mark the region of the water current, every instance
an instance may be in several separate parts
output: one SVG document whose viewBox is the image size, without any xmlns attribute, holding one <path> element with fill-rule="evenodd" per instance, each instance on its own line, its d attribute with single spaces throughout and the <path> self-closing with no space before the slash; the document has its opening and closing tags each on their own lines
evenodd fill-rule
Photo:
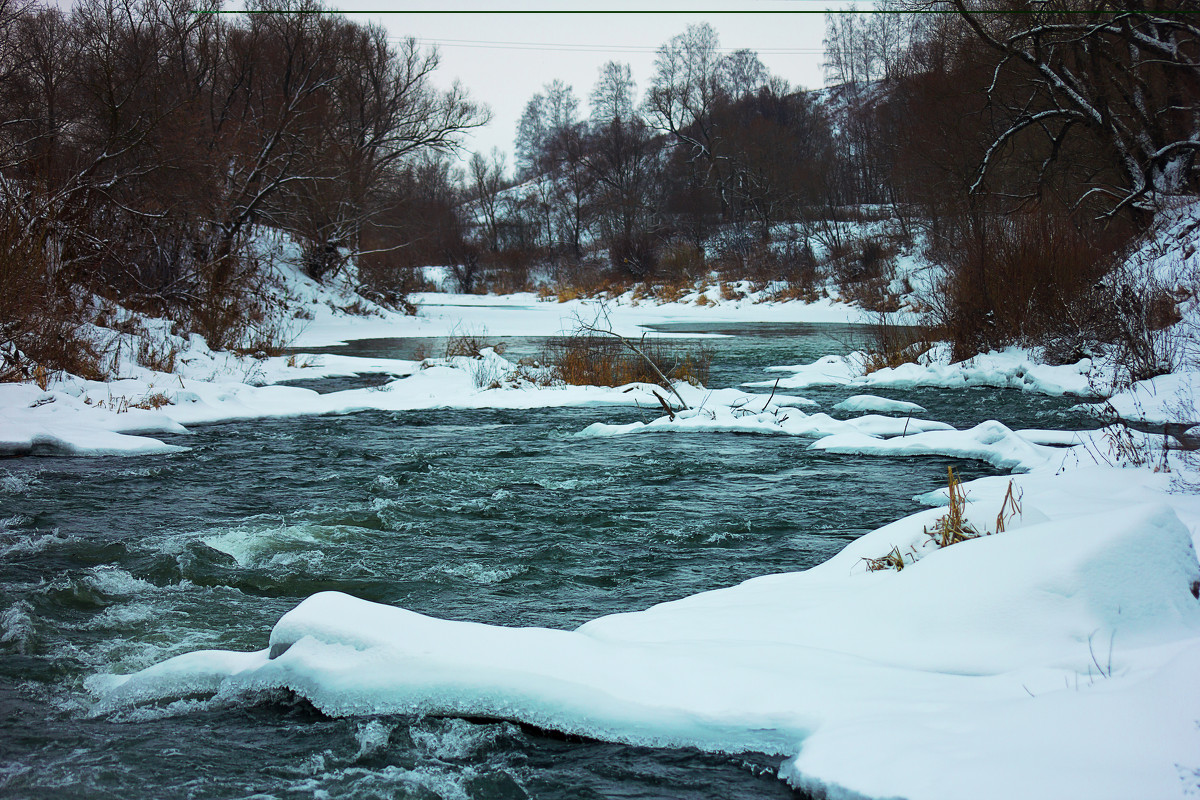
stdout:
<svg viewBox="0 0 1200 800">
<path fill-rule="evenodd" d="M 942 484 L 948 464 L 968 478 L 995 473 L 988 465 L 942 458 L 861 458 L 810 452 L 803 438 L 661 433 L 601 440 L 571 438 L 592 421 L 625 422 L 657 416 L 652 409 L 587 408 L 526 411 L 435 410 L 215 424 L 171 440 L 191 448 L 173 455 L 132 458 L 16 458 L 0 463 L 0 796 L 40 798 L 768 798 L 793 796 L 775 776 L 779 757 L 640 748 L 564 737 L 506 722 L 386 716 L 330 720 L 296 697 L 273 694 L 213 702 L 201 699 L 111 716 L 94 716 L 85 683 L 92 674 L 132 672 L 177 654 L 205 648 L 261 650 L 277 618 L 313 592 L 331 589 L 441 617 L 499 624 L 570 628 L 599 615 L 630 610 L 773 572 L 799 570 L 821 562 L 859 535 L 918 508 L 911 497 Z M 707 341 L 717 351 L 710 384 L 721 387 L 764 378 L 767 365 L 798 363 L 852 347 L 862 332 L 850 326 L 763 325 L 750 327 L 678 326 L 673 331 L 727 334 Z M 962 427 L 996 417 L 1012 427 L 1076 427 L 1088 422 L 1069 410 L 1073 402 L 1003 390 L 919 391 L 878 393 L 922 403 L 934 418 Z M 367 355 L 436 354 L 440 343 L 429 339 L 359 341 L 331 351 Z M 839 388 L 802 391 L 825 409 L 855 391 Z M 509 356 L 535 355 L 539 339 L 509 339 Z M 371 383 L 366 377 L 312 382 L 321 391 Z"/>
</svg>

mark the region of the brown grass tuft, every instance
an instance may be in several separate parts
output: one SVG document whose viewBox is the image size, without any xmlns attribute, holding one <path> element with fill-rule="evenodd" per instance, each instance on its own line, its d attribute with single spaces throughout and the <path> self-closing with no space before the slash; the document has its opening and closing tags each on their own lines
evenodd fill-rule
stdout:
<svg viewBox="0 0 1200 800">
<path fill-rule="evenodd" d="M 486 329 L 474 330 L 462 330 L 454 329 L 447 340 L 445 350 L 445 358 L 460 357 L 474 358 L 480 356 L 483 350 L 490 347 L 498 354 L 504 353 L 505 346 L 502 341 L 491 345 L 485 340 Z"/>
<path fill-rule="evenodd" d="M 661 384 L 659 377 L 647 363 L 618 339 L 606 336 L 579 334 L 550 340 L 543 348 L 540 362 L 554 369 L 558 378 L 570 385 L 620 386 L 636 382 Z M 643 340 L 639 346 L 668 379 L 685 381 L 697 385 L 704 385 L 708 377 L 714 351 L 704 346 L 689 350 L 670 347 L 657 340 Z"/>
<path fill-rule="evenodd" d="M 967 496 L 953 467 L 947 467 L 949 501 L 946 513 L 937 519 L 932 528 L 925 528 L 924 532 L 936 547 L 941 548 L 979 537 L 1003 532 L 1011 519 L 1021 514 L 1021 493 L 1014 490 L 1014 483 L 1010 480 L 998 513 L 994 530 L 979 531 L 966 520 Z M 878 571 L 888 569 L 902 570 L 906 563 L 897 546 L 888 553 L 878 558 L 864 558 L 868 571 Z M 915 562 L 917 555 L 914 550 L 911 558 Z"/>
<path fill-rule="evenodd" d="M 966 494 L 962 488 L 960 479 L 952 467 L 947 467 L 949 501 L 946 513 L 935 522 L 932 530 L 926 529 L 925 533 L 930 536 L 939 547 L 945 547 L 982 535 L 965 520 Z"/>
</svg>

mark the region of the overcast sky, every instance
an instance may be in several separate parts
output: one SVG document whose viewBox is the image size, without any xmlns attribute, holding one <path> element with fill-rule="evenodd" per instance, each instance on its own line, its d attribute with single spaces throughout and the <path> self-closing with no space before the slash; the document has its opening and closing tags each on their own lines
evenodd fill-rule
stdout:
<svg viewBox="0 0 1200 800">
<path fill-rule="evenodd" d="M 387 10 L 394 13 L 350 14 L 351 18 L 381 23 L 397 38 L 411 36 L 438 48 L 442 61 L 434 82 L 447 87 L 457 78 L 474 97 L 490 106 L 493 116 L 489 126 L 476 130 L 466 143 L 469 150 L 487 151 L 496 146 L 507 154 L 510 167 L 517 122 L 529 98 L 555 77 L 573 86 L 581 102 L 581 115 L 587 115 L 587 101 L 601 66 L 610 59 L 630 63 L 640 97 L 652 76 L 655 49 L 691 24 L 708 21 L 718 32 L 722 50 L 754 49 L 770 71 L 797 86 L 813 89 L 824 84 L 820 66 L 824 19 L 821 13 L 794 13 L 845 5 L 835 0 L 742 0 L 635 3 L 601 0 L 549 3 L 505 2 L 505 12 L 483 11 L 500 4 L 478 0 L 456 0 L 453 9 L 481 9 L 470 13 L 420 13 L 403 11 L 408 8 L 431 8 L 437 0 L 344 0 L 330 4 L 341 10 Z M 656 13 L 565 13 L 517 14 L 512 9 L 654 9 Z M 746 12 L 720 13 L 716 11 L 741 7 Z M 670 9 L 686 9 L 686 13 L 672 13 Z"/>
</svg>

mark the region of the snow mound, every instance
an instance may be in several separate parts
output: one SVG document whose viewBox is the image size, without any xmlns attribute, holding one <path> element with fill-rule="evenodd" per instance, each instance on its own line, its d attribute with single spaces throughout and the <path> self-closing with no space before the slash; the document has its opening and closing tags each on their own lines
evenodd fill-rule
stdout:
<svg viewBox="0 0 1200 800">
<path fill-rule="evenodd" d="M 843 421 L 822 413 L 806 414 L 792 407 L 780 407 L 772 403 L 760 412 L 744 406 L 716 406 L 679 411 L 670 416 L 665 415 L 648 422 L 635 422 L 624 424 L 593 423 L 575 435 L 581 438 L 603 438 L 634 434 L 668 431 L 677 432 L 708 433 L 722 432 L 819 438 L 838 434 L 862 436 L 867 438 L 912 435 L 920 432 L 953 430 L 952 426 L 936 421 L 869 415 Z"/>
<path fill-rule="evenodd" d="M 1090 410 L 1101 416 L 1114 413 L 1122 419 L 1160 425 L 1175 423 L 1189 425 L 1200 422 L 1200 394 L 1196 391 L 1200 384 L 1200 372 L 1188 370 L 1159 376 L 1138 382 L 1109 398 L 1105 403 L 1089 406 Z"/>
<path fill-rule="evenodd" d="M 982 423 L 966 431 L 950 430 L 930 431 L 913 435 L 883 440 L 860 433 L 840 434 L 816 441 L 809 447 L 834 453 L 891 456 L 920 456 L 937 455 L 974 459 L 987 462 L 998 468 L 1026 472 L 1061 462 L 1064 453 L 1061 449 L 1033 443 L 995 420 Z"/>
<path fill-rule="evenodd" d="M 1189 532 L 1170 508 L 1145 506 L 1036 524 L 938 550 L 900 573 L 849 573 L 843 556 L 806 572 L 768 576 L 638 612 L 598 618 L 574 631 L 489 626 L 434 618 L 329 592 L 313 595 L 278 620 L 265 649 L 252 653 L 203 651 L 182 655 L 129 676 L 99 676 L 90 681 L 101 714 L 179 698 L 283 688 L 298 693 L 329 715 L 430 714 L 517 720 L 565 732 L 637 744 L 789 753 L 786 775 L 793 785 L 874 796 L 1028 798 L 1072 796 L 1161 797 L 1180 790 L 1176 764 L 1193 763 L 1200 741 L 1194 674 L 1200 667 L 1200 606 L 1191 590 L 1200 575 Z M 883 528 L 858 541 L 859 550 L 883 548 L 889 536 Z"/>
<path fill-rule="evenodd" d="M 865 354 L 858 352 L 843 356 L 826 356 L 809 364 L 769 367 L 766 371 L 792 373 L 779 380 L 779 387 L 785 390 L 818 386 L 845 385 L 903 389 L 922 387 L 958 388 L 975 387 L 1012 388 L 1049 395 L 1096 396 L 1090 382 L 1093 365 L 1089 358 L 1072 365 L 1054 366 L 1037 363 L 1028 351 L 1015 348 L 979 355 L 962 362 L 940 363 L 949 356 L 945 346 L 939 346 L 925 356 L 923 364 L 911 363 L 863 374 Z M 744 383 L 748 387 L 774 386 L 775 380 Z"/>
<path fill-rule="evenodd" d="M 872 395 L 856 395 L 834 405 L 833 409 L 855 412 L 867 411 L 885 413 L 917 413 L 926 412 L 925 408 L 916 403 L 885 398 Z"/>
<path fill-rule="evenodd" d="M 154 411 L 131 407 L 121 411 L 87 406 L 70 392 L 59 389 L 44 392 L 32 384 L 2 384 L 0 388 L 0 456 L 25 455 L 87 456 L 160 454 L 178 452 L 188 448 L 163 443 L 140 433 L 187 433 L 182 426 Z"/>
</svg>

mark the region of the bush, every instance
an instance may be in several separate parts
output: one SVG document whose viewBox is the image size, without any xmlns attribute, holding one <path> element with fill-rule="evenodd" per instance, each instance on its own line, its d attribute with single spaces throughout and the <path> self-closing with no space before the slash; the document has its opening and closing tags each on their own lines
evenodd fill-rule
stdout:
<svg viewBox="0 0 1200 800">
<path fill-rule="evenodd" d="M 574 385 L 620 386 L 636 382 L 662 384 L 660 377 L 648 363 L 617 337 L 578 333 L 548 341 L 541 352 L 541 363 L 554 369 L 557 377 L 565 383 Z M 637 345 L 669 380 L 680 380 L 703 386 L 708 378 L 714 351 L 703 346 L 692 349 L 669 347 L 659 340 L 642 339 Z"/>
<path fill-rule="evenodd" d="M 486 253 L 482 256 L 483 266 L 482 282 L 490 293 L 507 294 L 533 290 L 530 274 L 530 255 L 521 251 L 507 251 L 498 253 Z"/>
<path fill-rule="evenodd" d="M 0 381 L 38 380 L 39 385 L 47 384 L 52 374 L 65 372 L 96 380 L 103 380 L 108 372 L 104 349 L 85 332 L 89 308 L 77 298 L 65 281 L 51 274 L 47 256 L 47 245 L 44 237 L 26 235 L 19 226 L 17 214 L 0 220 Z"/>
<path fill-rule="evenodd" d="M 965 221 L 955 238 L 945 281 L 931 301 L 935 320 L 951 341 L 955 361 L 1013 344 L 1044 348 L 1050 361 L 1074 361 L 1093 353 L 1098 343 L 1116 340 L 1111 291 L 1100 281 L 1114 266 L 1128 237 L 1120 228 L 1094 229 L 1055 209 L 1041 206 L 1006 216 L 992 215 Z"/>
<path fill-rule="evenodd" d="M 899 310 L 899 299 L 889 290 L 894 274 L 894 260 L 897 250 L 891 243 L 875 238 L 864 238 L 847 242 L 840 248 L 831 252 L 829 268 L 844 300 L 857 303 L 867 310 L 885 312 Z"/>
<path fill-rule="evenodd" d="M 650 234 L 634 234 L 627 236 L 618 236 L 609 245 L 610 261 L 614 269 L 623 274 L 636 279 L 642 279 L 654 272 L 658 263 L 658 244 Z"/>
<path fill-rule="evenodd" d="M 455 328 L 447 339 L 445 350 L 445 358 L 460 357 L 478 358 L 484 349 L 490 347 L 498 354 L 503 352 L 505 348 L 503 341 L 492 345 L 485 341 L 486 329 L 474 330 L 470 329 L 462 330 Z"/>
<path fill-rule="evenodd" d="M 667 246 L 661 254 L 655 276 L 666 285 L 677 285 L 690 284 L 706 273 L 704 252 L 694 244 L 685 242 L 674 242 Z"/>
<path fill-rule="evenodd" d="M 869 335 L 871 340 L 866 349 L 863 367 L 864 375 L 885 368 L 894 368 L 906 363 L 918 363 L 919 357 L 930 349 L 937 337 L 932 329 L 922 326 L 900 326 L 889 324 L 886 314 L 880 313 L 872 324 Z"/>
</svg>

